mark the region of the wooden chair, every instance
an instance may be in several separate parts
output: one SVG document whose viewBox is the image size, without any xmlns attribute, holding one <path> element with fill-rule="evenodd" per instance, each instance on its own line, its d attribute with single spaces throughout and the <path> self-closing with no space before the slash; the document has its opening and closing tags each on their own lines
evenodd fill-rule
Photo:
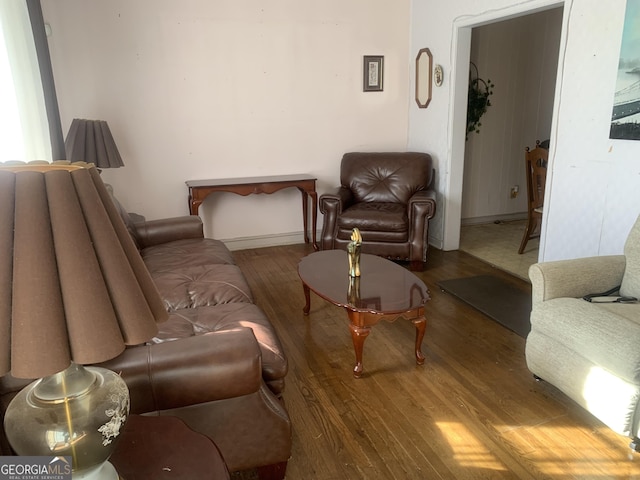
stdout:
<svg viewBox="0 0 640 480">
<path fill-rule="evenodd" d="M 527 243 L 530 239 L 539 237 L 543 210 L 545 188 L 548 157 L 548 150 L 540 146 L 540 142 L 536 141 L 536 147 L 532 150 L 526 149 L 525 159 L 527 180 L 528 210 L 528 218 L 527 225 L 518 251 L 519 255 L 523 253 Z"/>
</svg>

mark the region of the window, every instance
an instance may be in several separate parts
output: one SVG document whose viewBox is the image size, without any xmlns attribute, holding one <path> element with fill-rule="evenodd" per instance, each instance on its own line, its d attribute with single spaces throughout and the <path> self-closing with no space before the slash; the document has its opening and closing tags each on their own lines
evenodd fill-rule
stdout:
<svg viewBox="0 0 640 480">
<path fill-rule="evenodd" d="M 28 6 L 25 0 L 0 1 L 0 103 L 3 107 L 0 111 L 0 161 L 15 160 L 52 160 L 52 153 L 47 112 L 37 53 L 32 30 Z"/>
</svg>

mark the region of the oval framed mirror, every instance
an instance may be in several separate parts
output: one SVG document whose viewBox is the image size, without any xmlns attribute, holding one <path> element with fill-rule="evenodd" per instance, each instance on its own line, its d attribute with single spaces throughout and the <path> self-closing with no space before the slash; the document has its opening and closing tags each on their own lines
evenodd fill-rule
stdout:
<svg viewBox="0 0 640 480">
<path fill-rule="evenodd" d="M 415 98 L 416 102 L 419 108 L 427 108 L 431 100 L 432 94 L 432 63 L 433 59 L 429 48 L 424 48 L 419 50 L 416 59 Z"/>
</svg>

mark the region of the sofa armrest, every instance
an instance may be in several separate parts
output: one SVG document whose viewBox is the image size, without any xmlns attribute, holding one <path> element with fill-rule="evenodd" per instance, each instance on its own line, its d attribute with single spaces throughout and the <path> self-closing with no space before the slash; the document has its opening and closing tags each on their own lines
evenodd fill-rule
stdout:
<svg viewBox="0 0 640 480">
<path fill-rule="evenodd" d="M 334 189 L 333 191 L 322 194 L 319 200 L 319 206 L 321 213 L 326 214 L 334 211 L 338 214 L 348 207 L 353 201 L 353 193 L 348 188 L 340 186 Z"/>
<path fill-rule="evenodd" d="M 420 217 L 428 219 L 432 218 L 435 214 L 436 202 L 436 192 L 433 190 L 422 190 L 415 193 L 409 200 L 407 207 L 407 214 L 412 223 Z"/>
<path fill-rule="evenodd" d="M 353 195 L 350 190 L 344 187 L 338 187 L 333 192 L 329 192 L 321 195 L 319 199 L 319 208 L 324 217 L 321 238 L 321 245 L 323 250 L 334 248 L 334 242 L 337 229 L 337 218 L 353 201 Z"/>
<path fill-rule="evenodd" d="M 99 365 L 121 374 L 130 389 L 132 413 L 144 413 L 179 408 L 224 399 L 228 399 L 251 394 L 260 390 L 262 383 L 261 353 L 257 342 L 250 327 L 231 330 L 219 331 L 163 343 L 131 347 L 125 350 L 119 357 Z"/>
<path fill-rule="evenodd" d="M 202 221 L 199 216 L 191 215 L 133 223 L 134 234 L 140 248 L 148 247 L 177 240 L 204 238 Z"/>
<path fill-rule="evenodd" d="M 436 193 L 432 190 L 421 190 L 412 195 L 409 200 L 407 206 L 407 215 L 409 219 L 409 238 L 410 250 L 409 257 L 411 261 L 418 261 L 425 262 L 428 240 L 428 234 L 429 220 L 434 216 L 436 207 Z"/>
<path fill-rule="evenodd" d="M 626 262 L 624 255 L 612 255 L 608 256 L 589 257 L 540 263 L 533 264 L 529 269 L 529 274 L 532 284 L 532 303 L 534 304 L 555 298 L 566 297 L 579 298 L 589 294 L 603 292 L 620 285 L 623 277 Z"/>
</svg>

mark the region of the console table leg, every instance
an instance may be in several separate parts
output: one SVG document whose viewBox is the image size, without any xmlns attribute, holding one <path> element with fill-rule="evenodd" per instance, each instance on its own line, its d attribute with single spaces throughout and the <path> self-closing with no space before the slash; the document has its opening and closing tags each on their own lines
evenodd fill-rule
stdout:
<svg viewBox="0 0 640 480">
<path fill-rule="evenodd" d="M 198 215 L 198 211 L 201 204 L 202 204 L 202 200 L 195 200 L 190 197 L 189 200 L 189 205 L 190 215 Z"/>
<path fill-rule="evenodd" d="M 416 328 L 415 352 L 416 360 L 417 365 L 424 365 L 425 357 L 421 350 L 422 342 L 425 334 L 426 328 L 426 320 L 425 316 L 412 320 L 412 322 Z"/>
<path fill-rule="evenodd" d="M 312 231 L 313 247 L 315 251 L 319 250 L 316 237 L 317 221 L 318 200 L 317 193 L 315 190 L 308 192 L 311 197 L 312 201 L 312 227 L 311 225 Z"/>
<path fill-rule="evenodd" d="M 353 370 L 353 374 L 355 378 L 359 378 L 362 376 L 363 368 L 363 363 L 362 365 L 364 343 L 371 330 L 371 327 L 361 327 L 350 323 L 350 329 L 356 357 L 356 363 Z"/>
<path fill-rule="evenodd" d="M 308 226 L 308 197 L 307 192 L 302 189 L 299 189 L 301 193 L 302 197 L 303 220 L 304 238 L 304 243 L 309 243 Z"/>
</svg>

